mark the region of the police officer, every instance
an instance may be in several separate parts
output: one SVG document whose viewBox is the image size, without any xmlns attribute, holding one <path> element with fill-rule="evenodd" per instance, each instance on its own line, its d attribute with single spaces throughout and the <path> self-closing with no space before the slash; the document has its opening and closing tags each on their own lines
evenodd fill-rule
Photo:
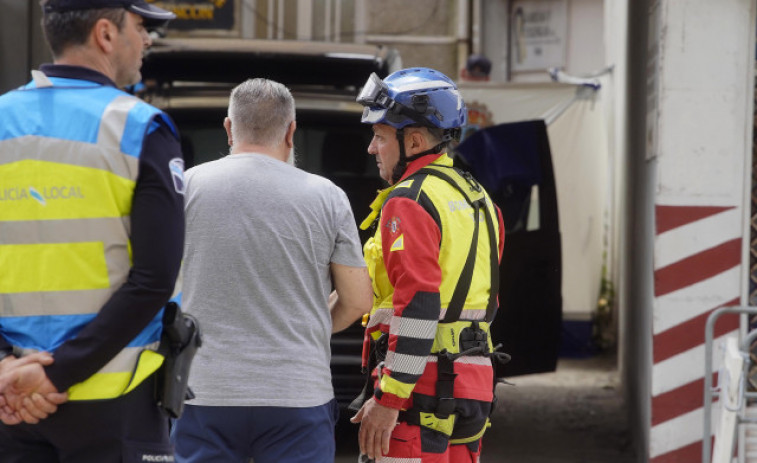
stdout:
<svg viewBox="0 0 757 463">
<path fill-rule="evenodd" d="M 161 309 L 171 297 L 180 265 L 184 232 L 183 199 L 183 163 L 177 130 L 166 114 L 119 89 L 139 82 L 142 53 L 152 43 L 147 29 L 173 18 L 174 14 L 139 0 L 43 0 L 43 28 L 55 62 L 32 72 L 33 81 L 0 97 L 0 178 L 4 178 L 0 217 L 0 351 L 4 357 L 20 357 L 43 351 L 52 352 L 54 361 L 32 371 L 28 363 L 16 370 L 12 358 L 0 376 L 4 408 L 0 430 L 0 453 L 3 462 L 91 462 L 172 461 L 167 422 L 154 400 L 154 380 L 163 358 L 157 351 L 161 330 Z M 69 400 L 36 425 L 21 411 L 33 398 L 66 391 Z"/>
<path fill-rule="evenodd" d="M 455 169 L 446 151 L 448 143 L 457 137 L 466 120 L 466 107 L 454 83 L 440 72 L 426 68 L 410 68 L 395 72 L 381 81 L 375 74 L 367 81 L 357 101 L 365 106 L 361 122 L 372 125 L 373 137 L 367 152 L 375 156 L 381 177 L 391 185 L 380 192 L 372 207 L 372 213 L 361 226 L 365 228 L 377 219 L 376 233 L 363 247 L 374 289 L 374 301 L 365 334 L 372 347 L 370 355 L 378 365 L 374 372 L 375 390 L 351 421 L 360 422 L 359 441 L 361 452 L 378 461 L 432 461 L 477 462 L 493 399 L 492 345 L 487 330 L 497 308 L 498 265 L 504 240 L 504 229 L 500 212 L 474 178 Z"/>
</svg>

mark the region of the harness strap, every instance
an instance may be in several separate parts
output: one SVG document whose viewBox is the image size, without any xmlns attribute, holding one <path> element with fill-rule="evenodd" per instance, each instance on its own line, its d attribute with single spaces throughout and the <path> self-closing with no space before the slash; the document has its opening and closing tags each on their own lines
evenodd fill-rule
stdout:
<svg viewBox="0 0 757 463">
<path fill-rule="evenodd" d="M 454 382 L 457 375 L 454 371 L 454 357 L 445 350 L 438 354 L 436 392 L 436 396 L 438 401 L 436 409 L 434 413 L 439 419 L 444 419 L 454 412 L 455 407 L 454 390 Z"/>
<path fill-rule="evenodd" d="M 450 323 L 458 321 L 462 312 L 472 281 L 476 258 L 476 253 L 478 244 L 480 209 L 483 207 L 490 240 L 490 265 L 491 286 L 485 321 L 490 322 L 496 313 L 496 306 L 499 282 L 498 250 L 492 217 L 484 195 L 473 201 L 468 192 L 456 181 L 449 175 L 434 168 L 426 167 L 420 169 L 409 177 L 417 175 L 432 175 L 445 181 L 458 190 L 468 203 L 474 210 L 474 229 L 467 257 L 450 301 L 444 318 L 440 323 Z M 447 419 L 455 410 L 454 388 L 454 381 L 457 375 L 454 371 L 454 360 L 463 353 L 455 355 L 443 350 L 438 353 L 436 393 L 437 405 L 434 415 L 440 419 Z M 454 172 L 461 176 L 470 186 L 471 190 L 482 193 L 482 189 L 470 174 L 461 172 L 453 168 Z M 479 326 L 474 321 L 475 329 Z M 487 352 L 479 352 L 485 355 Z"/>
<path fill-rule="evenodd" d="M 445 181 L 457 189 L 471 206 L 474 210 L 474 232 L 467 257 L 446 312 L 443 323 L 450 323 L 459 320 L 472 280 L 475 263 L 479 229 L 479 211 L 483 207 L 489 234 L 490 248 L 490 274 L 491 278 L 490 295 L 485 320 L 487 322 L 491 322 L 496 314 L 497 304 L 497 297 L 499 289 L 499 266 L 498 251 L 493 220 L 484 196 L 474 201 L 464 189 L 450 176 L 434 168 L 423 167 L 409 177 L 421 174 L 432 175 Z M 481 192 L 481 186 L 466 172 L 459 172 L 453 168 L 451 168 L 468 182 L 472 190 Z"/>
<path fill-rule="evenodd" d="M 494 223 L 488 208 L 485 205 L 485 214 L 490 241 L 490 269 L 491 281 L 489 303 L 487 309 L 485 320 L 487 323 L 491 323 L 496 315 L 498 307 L 498 297 L 500 280 L 499 275 L 499 264 L 497 238 L 495 235 Z"/>
<path fill-rule="evenodd" d="M 471 285 L 475 264 L 479 230 L 480 200 L 473 202 L 475 224 L 470 247 L 465 263 L 452 296 L 448 305 L 443 322 L 448 323 L 458 321 L 464 306 Z"/>
<path fill-rule="evenodd" d="M 360 394 L 348 405 L 348 409 L 357 412 L 373 393 L 372 371 L 385 359 L 388 346 L 388 336 L 385 332 L 375 341 L 371 340 L 371 345 L 369 351 L 367 366 L 364 372 L 366 376 L 365 382 Z"/>
</svg>

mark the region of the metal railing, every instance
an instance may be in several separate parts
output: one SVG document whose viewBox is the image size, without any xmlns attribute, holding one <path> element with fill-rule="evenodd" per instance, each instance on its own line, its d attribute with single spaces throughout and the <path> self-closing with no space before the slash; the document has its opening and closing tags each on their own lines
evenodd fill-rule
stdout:
<svg viewBox="0 0 757 463">
<path fill-rule="evenodd" d="M 713 347 L 714 327 L 719 317 L 726 314 L 757 315 L 757 307 L 747 306 L 738 307 L 724 307 L 717 309 L 710 314 L 707 320 L 705 330 L 705 364 L 703 409 L 704 413 L 702 456 L 702 463 L 711 463 L 712 454 L 712 403 L 713 397 L 719 397 L 722 386 L 726 379 L 718 378 L 718 389 L 713 389 L 712 385 L 713 365 Z M 757 398 L 757 392 L 747 392 L 747 375 L 750 365 L 750 361 L 745 361 L 739 380 L 739 395 L 736 407 L 730 411 L 742 411 L 746 399 Z M 757 339 L 757 329 L 750 331 L 740 343 L 739 351 L 749 360 L 750 348 L 751 344 Z M 746 422 L 755 422 L 737 415 L 737 425 Z"/>
</svg>

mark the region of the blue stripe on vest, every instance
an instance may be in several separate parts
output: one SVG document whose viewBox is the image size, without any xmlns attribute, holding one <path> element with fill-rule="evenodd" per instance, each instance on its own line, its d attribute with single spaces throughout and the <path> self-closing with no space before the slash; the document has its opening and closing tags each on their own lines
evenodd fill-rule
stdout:
<svg viewBox="0 0 757 463">
<path fill-rule="evenodd" d="M 9 92 L 0 98 L 0 141 L 26 135 L 35 135 L 91 143 L 96 143 L 101 118 L 106 108 L 116 97 L 128 94 L 118 89 L 89 82 L 62 78 L 50 78 L 54 87 L 37 88 L 31 83 L 18 90 Z M 120 147 L 121 151 L 135 157 L 140 154 L 144 137 L 148 131 L 144 128 L 147 122 L 151 133 L 156 126 L 155 117 L 163 114 L 157 109 L 141 101 L 129 112 Z M 69 117 L 76 112 L 84 112 L 98 116 L 89 118 Z M 167 124 L 175 134 L 175 128 L 167 120 Z M 82 91 L 93 92 L 85 96 Z"/>
<path fill-rule="evenodd" d="M 80 330 L 94 318 L 97 314 L 84 314 L 82 315 L 62 315 L 15 317 L 6 317 L 0 318 L 0 332 L 7 342 L 15 346 L 52 352 L 58 348 L 63 342 L 76 336 Z M 161 309 L 144 330 L 137 335 L 126 347 L 133 347 L 143 346 L 159 340 L 161 335 L 163 310 Z"/>
<path fill-rule="evenodd" d="M 90 98 L 83 98 L 81 88 L 74 89 L 50 87 L 41 89 L 18 90 L 7 94 L 7 99 L 0 100 L 0 140 L 26 135 L 35 135 L 84 142 L 93 143 L 97 141 L 100 116 L 114 96 L 115 89 L 109 89 L 99 86 L 93 86 L 88 90 L 93 92 Z M 70 117 L 83 103 L 87 106 L 86 111 L 99 116 L 90 118 Z M 103 89 L 107 90 L 112 96 L 106 94 Z M 94 92 L 103 93 L 96 96 Z"/>
</svg>

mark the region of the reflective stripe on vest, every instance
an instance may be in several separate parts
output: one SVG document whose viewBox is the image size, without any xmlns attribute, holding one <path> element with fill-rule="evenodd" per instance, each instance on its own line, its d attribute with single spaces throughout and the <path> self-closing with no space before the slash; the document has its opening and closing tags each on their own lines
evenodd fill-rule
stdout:
<svg viewBox="0 0 757 463">
<path fill-rule="evenodd" d="M 0 188 L 0 332 L 7 341 L 23 352 L 44 351 L 53 352 L 63 343 L 72 338 L 95 317 L 102 306 L 126 280 L 131 266 L 130 233 L 130 215 L 143 141 L 157 117 L 165 119 L 159 110 L 115 88 L 73 79 L 48 78 L 53 85 L 36 88 L 34 82 L 0 97 L 0 175 L 4 180 Z M 104 367 L 91 377 L 69 389 L 70 401 L 114 398 L 129 392 L 162 365 L 163 357 L 155 352 L 162 329 L 162 310 L 146 328 Z"/>
<path fill-rule="evenodd" d="M 410 188 L 414 182 L 423 182 L 420 188 L 434 205 L 439 214 L 442 228 L 442 242 L 440 247 L 439 264 L 442 271 L 442 281 L 440 287 L 441 311 L 440 320 L 444 319 L 446 308 L 450 301 L 467 256 L 468 246 L 462 243 L 470 243 L 474 226 L 473 220 L 459 220 L 461 214 L 471 215 L 472 210 L 456 189 L 445 181 L 437 178 L 411 178 L 389 188 L 396 191 L 397 188 Z M 441 334 L 442 323 L 438 326 L 432 354 L 444 348 L 453 353 L 459 352 L 457 342 L 451 343 L 450 328 L 456 333 L 455 340 L 459 337 L 459 331 L 470 324 L 465 321 L 484 320 L 489 299 L 489 290 L 491 284 L 489 238 L 482 211 L 480 215 L 480 225 L 476 260 L 471 286 L 466 298 L 466 302 L 459 318 L 460 322 L 442 324 L 445 328 Z M 374 339 L 378 339 L 382 332 L 390 332 L 391 321 L 394 315 L 393 300 L 394 289 L 390 283 L 383 260 L 381 241 L 381 227 L 377 227 L 375 234 L 364 244 L 364 255 L 373 285 L 374 295 L 374 303 L 366 330 Z M 427 166 L 452 166 L 452 160 L 444 155 Z M 497 217 L 496 211 L 490 198 L 486 194 L 486 202 L 493 217 Z M 495 221 L 495 226 L 498 242 L 499 224 Z M 382 202 L 389 195 L 383 191 Z M 482 322 L 482 326 L 488 331 L 488 324 Z"/>
</svg>

